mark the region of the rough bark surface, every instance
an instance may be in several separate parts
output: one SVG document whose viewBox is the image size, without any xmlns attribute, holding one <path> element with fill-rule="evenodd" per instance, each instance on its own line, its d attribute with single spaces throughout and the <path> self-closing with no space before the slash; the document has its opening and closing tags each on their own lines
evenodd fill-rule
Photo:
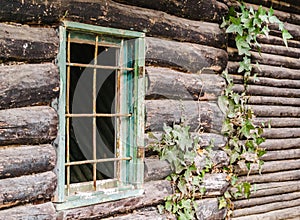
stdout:
<svg viewBox="0 0 300 220">
<path fill-rule="evenodd" d="M 57 134 L 57 130 L 58 120 L 56 111 L 52 108 L 47 106 L 38 106 L 34 107 L 29 107 L 10 109 L 4 110 L 0 110 L 0 145 L 19 144 L 38 144 L 49 143 L 55 139 Z"/>
<path fill-rule="evenodd" d="M 156 65 L 170 67 L 189 72 L 195 73 L 199 72 L 212 71 L 221 72 L 225 69 L 227 62 L 227 54 L 225 50 L 220 49 L 202 45 L 191 43 L 187 43 L 165 40 L 160 39 L 156 38 L 152 38 L 148 37 L 146 40 L 146 63 L 153 65 Z"/>
<path fill-rule="evenodd" d="M 169 125 L 178 124 L 182 121 L 182 117 L 186 119 L 185 122 L 191 127 L 191 131 L 197 131 L 201 128 L 203 130 L 207 132 L 220 132 L 222 125 L 223 115 L 216 103 L 201 102 L 187 101 L 163 100 L 146 100 L 146 131 L 163 131 L 163 124 L 165 123 Z"/>
<path fill-rule="evenodd" d="M 146 99 L 160 99 L 195 100 L 217 100 L 217 97 L 222 94 L 222 92 L 225 87 L 225 81 L 221 76 L 209 74 L 191 74 L 183 73 L 167 68 L 151 67 L 147 67 L 146 70 L 148 82 L 148 86 L 146 95 Z"/>
<path fill-rule="evenodd" d="M 49 202 L 46 203 L 37 205 L 32 205 L 20 206 L 5 210 L 0 211 L 0 219 L 11 220 L 21 219 L 24 220 L 31 220 L 35 219 L 40 220 L 47 220 L 56 219 L 56 212 L 53 203 Z"/>
<path fill-rule="evenodd" d="M 30 105 L 36 105 L 44 103 L 49 104 L 53 98 L 58 97 L 59 87 L 59 75 L 57 67 L 53 64 L 23 64 L 25 65 L 2 66 L 0 68 L 0 109 L 9 108 L 22 107 Z"/>
<path fill-rule="evenodd" d="M 56 151 L 52 145 L 47 144 L 47 145 L 26 146 L 6 147 L 0 147 L 0 179 L 5 178 L 18 177 L 16 176 L 26 175 L 34 173 L 39 173 L 52 170 L 55 166 L 56 162 Z"/>
<path fill-rule="evenodd" d="M 56 176 L 53 172 L 49 171 L 44 173 L 43 173 L 24 176 L 20 177 L 10 178 L 0 180 L 0 186 L 1 190 L 0 197 L 0 209 L 13 206 L 21 203 L 25 203 L 32 202 L 38 200 L 48 200 L 52 198 L 54 191 L 56 187 Z"/>
<path fill-rule="evenodd" d="M 55 59 L 57 55 L 59 42 L 58 36 L 55 29 L 51 28 L 31 27 L 23 25 L 12 25 L 8 24 L 0 23 L 0 62 L 9 61 L 24 61 L 28 62 L 49 61 Z M 2 1 L 0 4 L 1 11 L 2 13 Z M 13 4 L 12 2 L 7 4 Z"/>
</svg>

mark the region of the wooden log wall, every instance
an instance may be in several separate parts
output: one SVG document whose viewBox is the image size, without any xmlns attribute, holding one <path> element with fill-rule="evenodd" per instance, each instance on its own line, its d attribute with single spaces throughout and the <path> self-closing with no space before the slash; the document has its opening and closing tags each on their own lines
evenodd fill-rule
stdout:
<svg viewBox="0 0 300 220">
<path fill-rule="evenodd" d="M 189 0 L 185 1 L 167 0 L 140 1 L 130 0 L 74 0 L 68 1 L 54 0 L 42 1 L 20 0 L 1 0 L 0 5 L 0 188 L 0 217 L 9 216 L 19 219 L 86 219 L 95 218 L 124 219 L 140 219 L 149 216 L 153 219 L 163 218 L 156 209 L 156 205 L 162 202 L 164 197 L 172 193 L 172 187 L 168 181 L 163 180 L 171 171 L 168 162 L 158 160 L 157 155 L 147 150 L 145 162 L 145 191 L 144 196 L 56 212 L 52 202 L 56 185 L 55 165 L 56 157 L 55 148 L 52 144 L 57 135 L 57 113 L 51 106 L 52 101 L 59 96 L 59 74 L 55 60 L 57 55 L 59 42 L 57 31 L 61 19 L 130 30 L 146 32 L 146 71 L 148 83 L 146 98 L 146 129 L 145 138 L 148 145 L 152 142 L 149 132 L 161 137 L 163 124 L 181 123 L 184 117 L 194 135 L 201 133 L 200 143 L 203 147 L 208 146 L 211 140 L 215 140 L 213 157 L 215 166 L 221 166 L 228 163 L 228 158 L 221 151 L 225 141 L 220 132 L 223 116 L 216 103 L 217 97 L 222 94 L 226 84 L 220 74 L 227 66 L 237 85 L 235 89 L 240 90 L 241 75 L 236 72 L 239 59 L 231 41 L 219 26 L 222 16 L 228 12 L 227 0 Z M 263 169 L 266 175 L 259 176 L 257 167 L 253 167 L 253 174 L 246 178 L 258 183 L 258 190 L 248 204 L 243 200 L 236 200 L 237 211 L 233 218 L 267 217 L 274 213 L 282 217 L 286 212 L 291 219 L 298 215 L 296 207 L 299 201 L 299 146 L 300 140 L 299 97 L 299 59 L 300 41 L 299 26 L 300 16 L 299 6 L 291 0 L 286 4 L 276 1 L 264 0 L 261 4 L 268 7 L 272 1 L 275 12 L 285 22 L 287 29 L 294 35 L 294 39 L 289 42 L 290 48 L 286 49 L 277 32 L 273 28 L 270 38 L 257 37 L 262 44 L 263 59 L 254 49 L 253 60 L 261 63 L 259 74 L 261 82 L 254 84 L 253 79 L 249 88 L 250 103 L 258 114 L 255 123 L 268 122 L 274 127 L 265 131 L 265 136 L 270 138 L 262 145 L 270 151 L 265 155 L 266 165 Z M 216 197 L 221 195 L 229 185 L 224 174 L 213 174 L 207 176 L 204 183 L 207 193 L 204 199 L 197 201 L 199 208 L 197 215 L 199 219 L 222 219 L 226 214 L 225 210 L 218 210 Z M 284 206 L 281 201 L 290 201 L 292 205 Z M 256 204 L 260 206 L 257 212 L 251 212 Z M 256 7 L 257 0 L 246 1 Z M 239 168 L 242 175 L 246 174 L 244 168 Z"/>
<path fill-rule="evenodd" d="M 259 82 L 250 78 L 247 92 L 249 96 L 249 104 L 257 116 L 254 120 L 257 125 L 265 124 L 266 127 L 263 136 L 267 138 L 266 142 L 261 145 L 268 151 L 262 158 L 265 162 L 261 171 L 263 175 L 259 175 L 259 166 L 253 166 L 248 177 L 247 167 L 239 167 L 238 172 L 243 176 L 241 180 L 247 180 L 257 185 L 257 191 L 254 192 L 249 200 L 243 199 L 239 199 L 234 202 L 235 206 L 232 219 L 236 220 L 269 219 L 296 219 L 300 216 L 299 212 L 300 190 L 299 192 L 300 170 L 300 149 L 298 141 L 300 134 L 300 116 L 299 111 L 300 97 L 298 94 L 299 88 L 300 66 L 300 37 L 299 32 L 300 19 L 299 21 L 300 8 L 298 4 L 285 3 L 278 1 L 262 1 L 246 0 L 247 5 L 258 9 L 258 4 L 268 7 L 272 5 L 275 10 L 275 14 L 284 21 L 285 27 L 292 33 L 293 38 L 289 43 L 289 48 L 285 47 L 275 26 L 270 28 L 272 29 L 269 39 L 261 36 L 258 38 L 261 44 L 261 55 L 255 50 L 251 51 L 253 63 L 259 62 L 259 67 L 255 67 L 253 72 L 258 73 Z M 243 86 L 242 75 L 237 72 L 238 62 L 240 59 L 235 48 L 233 39 L 229 36 L 228 49 L 228 70 L 236 84 L 234 88 L 237 91 L 243 91 Z"/>
</svg>

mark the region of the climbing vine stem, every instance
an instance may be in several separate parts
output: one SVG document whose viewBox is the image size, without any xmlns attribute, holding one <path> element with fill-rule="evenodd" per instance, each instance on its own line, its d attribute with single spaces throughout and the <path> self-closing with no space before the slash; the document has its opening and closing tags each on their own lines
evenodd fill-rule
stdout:
<svg viewBox="0 0 300 220">
<path fill-rule="evenodd" d="M 226 32 L 234 37 L 238 54 L 241 58 L 237 72 L 243 75 L 244 87 L 243 91 L 237 92 L 233 91 L 234 84 L 227 71 L 223 71 L 223 76 L 227 82 L 227 86 L 223 95 L 219 97 L 218 104 L 221 110 L 226 115 L 222 128 L 222 132 L 228 139 L 225 150 L 230 159 L 229 166 L 223 168 L 228 174 L 227 178 L 231 185 L 230 189 L 219 200 L 219 208 L 228 207 L 228 218 L 232 212 L 233 206 L 232 199 L 242 196 L 249 198 L 251 190 L 251 183 L 245 182 L 239 180 L 236 168 L 247 168 L 249 174 L 253 165 L 257 163 L 260 170 L 263 162 L 260 158 L 267 152 L 259 146 L 266 140 L 262 136 L 263 130 L 262 126 L 255 125 L 253 122 L 254 115 L 252 110 L 247 104 L 249 97 L 247 93 L 248 81 L 251 76 L 254 80 L 258 80 L 255 73 L 253 75 L 253 66 L 251 58 L 251 50 L 255 49 L 261 52 L 261 45 L 257 40 L 257 36 L 262 35 L 268 37 L 270 32 L 269 25 L 276 24 L 282 33 L 283 42 L 287 47 L 287 40 L 293 38 L 284 27 L 283 23 L 275 16 L 272 7 L 267 11 L 261 6 L 255 11 L 252 7 L 248 7 L 243 3 L 239 3 L 239 7 L 231 7 L 228 16 L 224 18 L 221 27 L 226 27 Z"/>
</svg>

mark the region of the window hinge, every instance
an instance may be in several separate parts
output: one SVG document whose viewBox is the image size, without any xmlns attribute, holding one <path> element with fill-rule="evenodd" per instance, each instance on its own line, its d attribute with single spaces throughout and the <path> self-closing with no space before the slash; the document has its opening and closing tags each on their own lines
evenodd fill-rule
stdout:
<svg viewBox="0 0 300 220">
<path fill-rule="evenodd" d="M 139 146 L 137 149 L 137 158 L 144 158 L 145 150 L 146 149 L 142 146 Z"/>
<path fill-rule="evenodd" d="M 139 70 L 139 78 L 143 78 L 144 74 L 144 66 L 140 66 L 138 70 Z"/>
</svg>

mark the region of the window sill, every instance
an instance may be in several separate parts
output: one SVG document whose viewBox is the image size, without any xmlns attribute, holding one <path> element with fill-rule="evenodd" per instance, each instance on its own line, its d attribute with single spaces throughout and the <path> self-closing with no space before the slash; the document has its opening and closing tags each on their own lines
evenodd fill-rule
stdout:
<svg viewBox="0 0 300 220">
<path fill-rule="evenodd" d="M 100 192 L 90 192 L 82 193 L 75 195 L 67 197 L 65 202 L 61 203 L 56 203 L 55 206 L 56 210 L 58 211 L 75 208 L 92 205 L 101 203 L 114 201 L 131 197 L 138 196 L 142 195 L 144 191 L 143 189 L 132 189 L 120 190 L 116 189 L 103 193 L 105 192 L 98 191 Z"/>
</svg>

